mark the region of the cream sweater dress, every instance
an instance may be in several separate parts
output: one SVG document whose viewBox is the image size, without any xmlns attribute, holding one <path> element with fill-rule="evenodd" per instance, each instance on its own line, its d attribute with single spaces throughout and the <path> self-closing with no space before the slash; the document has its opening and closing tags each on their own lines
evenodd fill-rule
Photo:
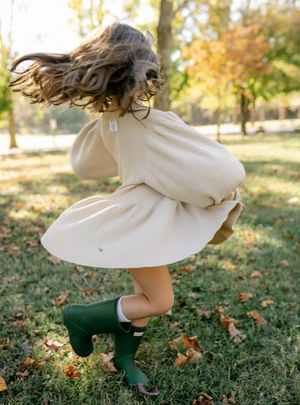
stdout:
<svg viewBox="0 0 300 405">
<path fill-rule="evenodd" d="M 105 113 L 85 126 L 78 135 L 70 151 L 70 159 L 75 173 L 80 177 L 86 179 L 103 179 L 120 175 L 122 185 L 113 193 L 107 196 L 95 195 L 77 202 L 61 214 L 51 225 L 41 239 L 43 246 L 53 255 L 63 260 L 80 265 L 108 268 L 127 268 L 150 267 L 174 263 L 200 251 L 208 244 L 220 244 L 230 237 L 234 231 L 233 225 L 242 210 L 242 203 L 238 201 L 239 193 L 237 189 L 245 180 L 245 171 L 243 165 L 224 147 L 215 141 L 187 125 L 174 113 L 151 109 L 149 116 L 142 121 L 145 127 L 129 113 L 120 119 L 118 111 Z M 147 109 L 143 106 L 135 109 L 134 115 L 140 119 L 146 115 Z"/>
</svg>

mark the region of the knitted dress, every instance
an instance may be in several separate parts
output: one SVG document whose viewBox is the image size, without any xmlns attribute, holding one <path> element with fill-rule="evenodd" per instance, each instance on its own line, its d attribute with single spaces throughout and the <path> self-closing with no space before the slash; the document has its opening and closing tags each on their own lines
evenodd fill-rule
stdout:
<svg viewBox="0 0 300 405">
<path fill-rule="evenodd" d="M 42 244 L 51 254 L 63 260 L 80 265 L 108 268 L 127 268 L 150 267 L 174 263 L 200 251 L 208 244 L 220 244 L 230 237 L 234 231 L 233 225 L 242 210 L 242 203 L 238 201 L 239 193 L 237 189 L 245 180 L 245 171 L 243 165 L 224 147 L 215 141 L 187 125 L 174 113 L 151 109 L 149 116 L 142 121 L 145 127 L 129 112 L 123 118 L 118 117 L 119 111 L 105 113 L 85 126 L 78 135 L 70 151 L 70 158 L 75 174 L 85 179 L 102 179 L 119 176 L 122 183 L 115 192 L 107 196 L 95 195 L 77 202 L 61 214 L 51 225 L 41 239 Z M 147 109 L 143 106 L 135 109 L 134 114 L 140 119 L 146 115 Z"/>
</svg>

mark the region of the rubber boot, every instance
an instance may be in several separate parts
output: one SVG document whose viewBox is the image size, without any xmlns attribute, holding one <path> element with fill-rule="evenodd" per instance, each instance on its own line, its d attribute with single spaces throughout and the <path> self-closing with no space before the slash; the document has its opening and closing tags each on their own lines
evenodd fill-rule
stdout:
<svg viewBox="0 0 300 405">
<path fill-rule="evenodd" d="M 131 329 L 129 333 L 115 333 L 115 346 L 114 353 L 113 362 L 118 371 L 125 371 L 125 376 L 127 383 L 136 385 L 137 383 L 148 384 L 148 379 L 146 375 L 136 366 L 135 361 L 135 355 L 137 351 L 143 336 L 144 332 L 148 326 L 141 327 L 131 326 Z"/>
<path fill-rule="evenodd" d="M 87 357 L 93 352 L 93 346 L 92 337 L 94 334 L 109 333 L 121 333 L 125 336 L 130 331 L 131 325 L 130 323 L 121 325 L 118 319 L 117 312 L 117 305 L 119 298 L 88 305 L 82 305 L 74 304 L 68 305 L 64 308 L 63 313 L 64 322 L 68 330 L 70 343 L 75 353 L 81 357 Z"/>
</svg>

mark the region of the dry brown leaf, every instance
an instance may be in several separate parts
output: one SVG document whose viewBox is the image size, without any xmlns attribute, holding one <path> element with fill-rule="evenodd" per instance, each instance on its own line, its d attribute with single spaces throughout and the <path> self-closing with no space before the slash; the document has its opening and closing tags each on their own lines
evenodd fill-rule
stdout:
<svg viewBox="0 0 300 405">
<path fill-rule="evenodd" d="M 202 354 L 197 351 L 193 349 L 188 349 L 186 352 L 186 354 L 189 360 L 187 361 L 191 361 L 191 362 L 197 359 L 202 357 Z"/>
<path fill-rule="evenodd" d="M 114 352 L 109 352 L 109 354 L 107 355 L 103 353 L 100 353 L 104 366 L 105 369 L 109 369 L 112 372 L 117 372 L 117 370 L 111 361 L 112 357 L 113 359 Z"/>
<path fill-rule="evenodd" d="M 250 246 L 252 245 L 248 245 L 247 244 L 246 249 L 251 251 L 254 252 L 258 252 L 258 248 L 256 247 Z"/>
<path fill-rule="evenodd" d="M 246 255 L 244 253 L 240 252 L 238 252 L 237 257 L 239 259 L 245 259 Z"/>
<path fill-rule="evenodd" d="M 258 312 L 254 310 L 255 311 L 251 311 L 246 314 L 251 317 L 255 320 L 256 323 L 262 324 L 266 324 L 267 322 Z"/>
<path fill-rule="evenodd" d="M 286 267 L 289 266 L 289 262 L 287 260 L 283 260 L 279 263 L 282 265 Z"/>
<path fill-rule="evenodd" d="M 224 269 L 229 270 L 233 272 L 235 271 L 235 264 L 234 266 L 230 260 L 227 260 L 225 264 L 221 267 Z"/>
<path fill-rule="evenodd" d="M 248 299 L 253 297 L 253 294 L 249 293 L 239 293 L 238 295 L 238 299 L 242 302 L 246 302 Z"/>
<path fill-rule="evenodd" d="M 192 336 L 194 337 L 188 338 L 185 334 L 181 334 L 183 341 L 183 345 L 199 352 L 201 352 L 200 346 L 198 340 L 197 341 L 197 336 Z"/>
<path fill-rule="evenodd" d="M 75 264 L 75 269 L 80 273 L 84 271 L 84 268 L 82 266 L 76 265 Z"/>
<path fill-rule="evenodd" d="M 0 376 L 0 392 L 2 392 L 8 389 L 6 383 L 4 379 Z"/>
<path fill-rule="evenodd" d="M 228 329 L 229 325 L 232 323 L 233 323 L 235 327 L 237 324 L 237 320 L 234 320 L 236 319 L 230 317 L 227 315 L 225 316 L 221 314 L 221 316 L 220 320 L 222 321 L 224 328 Z"/>
<path fill-rule="evenodd" d="M 208 395 L 205 393 L 201 392 L 199 398 L 193 400 L 193 405 L 210 405 L 213 398 Z"/>
<path fill-rule="evenodd" d="M 180 323 L 179 322 L 175 322 L 170 324 L 170 329 L 172 329 L 178 326 L 179 326 Z"/>
<path fill-rule="evenodd" d="M 254 270 L 250 276 L 250 278 L 256 278 L 262 276 L 262 273 L 260 271 L 256 270 Z"/>
<path fill-rule="evenodd" d="M 17 368 L 20 370 L 21 370 L 31 364 L 36 360 L 36 357 L 33 361 L 31 358 L 27 357 L 25 360 L 23 365 Z"/>
<path fill-rule="evenodd" d="M 204 309 L 197 308 L 193 303 L 192 307 L 195 311 L 197 315 L 197 316 L 207 318 L 205 319 L 210 319 L 212 315 L 212 312 L 208 310 Z"/>
<path fill-rule="evenodd" d="M 197 266 L 194 266 L 190 264 L 189 264 L 185 266 L 182 266 L 180 270 L 183 271 L 193 271 L 195 270 Z"/>
<path fill-rule="evenodd" d="M 294 307 L 296 303 L 290 303 L 290 308 L 293 308 Z"/>
<path fill-rule="evenodd" d="M 66 300 L 69 294 L 69 291 L 67 290 L 65 290 L 61 292 L 59 297 L 57 298 L 56 299 L 56 304 L 58 305 L 62 305 Z"/>
<path fill-rule="evenodd" d="M 60 263 L 61 261 L 62 260 L 52 255 L 51 254 L 48 258 L 48 260 L 52 262 L 54 266 L 55 265 L 56 265 Z"/>
<path fill-rule="evenodd" d="M 55 352 L 59 351 L 57 350 L 65 344 L 61 342 L 49 339 L 47 339 L 44 341 L 44 345 L 47 351 L 48 350 L 54 350 Z"/>
<path fill-rule="evenodd" d="M 235 398 L 236 392 L 232 391 L 231 394 L 230 398 L 229 399 L 230 402 L 234 404 L 236 404 L 236 402 Z"/>
<path fill-rule="evenodd" d="M 222 305 L 224 306 L 215 307 L 215 312 L 220 314 L 220 313 L 224 312 L 224 307 L 226 306 Z"/>
<path fill-rule="evenodd" d="M 23 371 L 25 372 L 17 372 L 16 374 L 18 379 L 29 375 L 29 371 L 27 370 Z"/>
<path fill-rule="evenodd" d="M 65 369 L 65 375 L 70 378 L 73 379 L 77 378 L 81 378 L 81 376 L 79 372 L 77 371 L 76 370 L 70 363 L 68 367 L 66 371 Z"/>
<path fill-rule="evenodd" d="M 104 281 L 108 281 L 110 277 L 109 275 L 105 275 L 104 277 Z"/>
<path fill-rule="evenodd" d="M 269 297 L 268 299 L 263 301 L 261 304 L 262 307 L 265 307 L 269 304 L 274 304 L 275 303 L 272 299 L 271 301 Z"/>
<path fill-rule="evenodd" d="M 189 357 L 185 356 L 180 353 L 177 353 L 177 357 L 178 357 L 175 361 L 175 365 L 176 367 L 180 367 L 189 361 Z"/>
</svg>

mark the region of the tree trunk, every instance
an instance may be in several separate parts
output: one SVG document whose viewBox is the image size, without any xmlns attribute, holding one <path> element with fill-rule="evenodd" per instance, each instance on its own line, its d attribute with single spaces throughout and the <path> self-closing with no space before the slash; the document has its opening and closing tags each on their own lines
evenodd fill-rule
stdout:
<svg viewBox="0 0 300 405">
<path fill-rule="evenodd" d="M 14 117 L 13 110 L 10 110 L 8 113 L 9 125 L 10 143 L 10 148 L 13 148 L 18 147 L 16 140 L 16 135 L 15 122 Z"/>
<path fill-rule="evenodd" d="M 157 51 L 162 57 L 163 70 L 162 73 L 165 78 L 165 83 L 162 87 L 162 93 L 161 93 L 154 97 L 154 108 L 160 110 L 165 111 L 169 111 L 170 101 L 169 99 L 170 95 L 170 72 L 171 58 L 172 36 L 171 28 L 172 24 L 173 12 L 173 2 L 165 0 L 161 0 L 160 15 L 159 21 L 157 29 Z"/>
<path fill-rule="evenodd" d="M 241 94 L 241 133 L 242 137 L 246 135 L 247 135 L 246 129 L 246 125 L 248 114 L 248 103 L 244 95 L 245 94 Z"/>
</svg>

